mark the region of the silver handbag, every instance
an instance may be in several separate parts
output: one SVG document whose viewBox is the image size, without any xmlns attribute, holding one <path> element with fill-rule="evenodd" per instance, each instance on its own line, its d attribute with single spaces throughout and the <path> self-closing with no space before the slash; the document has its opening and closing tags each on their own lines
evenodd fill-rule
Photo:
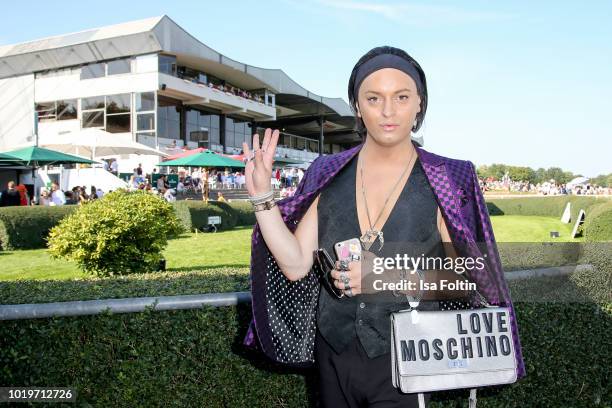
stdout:
<svg viewBox="0 0 612 408">
<path fill-rule="evenodd" d="M 517 380 L 515 352 L 510 320 L 510 307 L 490 306 L 483 296 L 478 293 L 485 307 L 477 309 L 438 311 L 418 311 L 413 308 L 391 313 L 391 364 L 393 385 L 405 393 L 419 393 L 419 408 L 425 408 L 423 392 L 438 391 L 463 388 L 470 388 L 469 408 L 476 408 L 476 387 L 513 383 Z"/>
</svg>

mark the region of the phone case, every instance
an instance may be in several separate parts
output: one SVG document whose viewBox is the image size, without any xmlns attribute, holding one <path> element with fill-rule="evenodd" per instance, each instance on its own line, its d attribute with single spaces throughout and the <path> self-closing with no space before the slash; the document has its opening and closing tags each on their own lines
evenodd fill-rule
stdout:
<svg viewBox="0 0 612 408">
<path fill-rule="evenodd" d="M 361 244 L 358 238 L 354 238 L 347 240 L 338 242 L 334 245 L 334 249 L 338 260 L 348 260 L 348 261 L 361 259 Z"/>
</svg>

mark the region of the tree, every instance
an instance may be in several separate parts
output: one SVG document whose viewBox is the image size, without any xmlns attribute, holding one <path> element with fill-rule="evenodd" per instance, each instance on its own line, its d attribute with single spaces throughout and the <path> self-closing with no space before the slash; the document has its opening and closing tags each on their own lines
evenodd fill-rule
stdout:
<svg viewBox="0 0 612 408">
<path fill-rule="evenodd" d="M 531 168 L 527 167 L 509 166 L 508 169 L 509 175 L 511 180 L 516 181 L 526 181 L 532 183 L 535 179 L 535 172 Z"/>
</svg>

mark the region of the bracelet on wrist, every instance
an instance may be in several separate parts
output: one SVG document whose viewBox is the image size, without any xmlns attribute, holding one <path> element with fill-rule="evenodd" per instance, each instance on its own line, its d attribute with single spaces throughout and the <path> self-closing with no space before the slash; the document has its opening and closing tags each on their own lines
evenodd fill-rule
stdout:
<svg viewBox="0 0 612 408">
<path fill-rule="evenodd" d="M 266 210 L 268 210 L 276 206 L 276 202 L 273 198 L 272 200 L 266 201 L 262 203 L 253 205 L 255 213 L 256 212 Z"/>
<path fill-rule="evenodd" d="M 260 204 L 274 198 L 274 193 L 272 190 L 262 195 L 255 196 L 248 199 L 253 205 Z"/>
</svg>

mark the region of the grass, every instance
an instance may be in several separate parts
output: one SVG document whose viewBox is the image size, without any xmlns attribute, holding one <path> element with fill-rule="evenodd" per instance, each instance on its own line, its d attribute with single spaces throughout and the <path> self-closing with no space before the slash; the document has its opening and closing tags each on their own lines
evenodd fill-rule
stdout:
<svg viewBox="0 0 612 408">
<path fill-rule="evenodd" d="M 215 233 L 199 233 L 185 234 L 177 239 L 170 240 L 164 254 L 167 261 L 166 269 L 170 272 L 202 271 L 219 268 L 248 268 L 250 261 L 250 251 L 252 227 L 239 227 L 233 230 Z M 74 262 L 52 259 L 44 248 L 35 250 L 0 251 L 0 262 L 2 266 L 0 273 L 0 281 L 11 281 L 19 279 L 61 280 L 72 279 L 87 279 L 88 275 L 79 270 Z"/>
<path fill-rule="evenodd" d="M 518 216 L 504 215 L 502 216 L 492 216 L 491 219 L 496 240 L 498 243 L 503 242 L 581 242 L 582 238 L 571 239 L 571 235 L 573 223 L 567 224 L 561 223 L 559 218 L 554 217 L 536 216 Z M 550 231 L 558 231 L 560 236 L 557 238 L 550 238 Z"/>
<path fill-rule="evenodd" d="M 170 241 L 164 253 L 167 263 L 167 274 L 156 273 L 146 274 L 143 285 L 148 284 L 147 280 L 156 277 L 163 279 L 180 276 L 181 273 L 195 273 L 199 276 L 218 275 L 221 282 L 228 275 L 248 276 L 252 227 L 239 227 L 229 232 L 186 234 L 179 238 Z M 0 251 L 0 281 L 31 280 L 49 280 L 92 279 L 79 270 L 73 262 L 51 259 L 44 248 L 39 250 Z M 493 216 L 491 218 L 497 242 L 572 242 L 579 241 L 570 239 L 572 224 L 562 224 L 558 218 L 534 216 Z M 560 231 L 560 239 L 551 239 L 548 233 L 553 230 Z M 225 287 L 230 284 L 220 284 L 213 287 Z M 134 276 L 124 279 L 139 279 Z"/>
</svg>

